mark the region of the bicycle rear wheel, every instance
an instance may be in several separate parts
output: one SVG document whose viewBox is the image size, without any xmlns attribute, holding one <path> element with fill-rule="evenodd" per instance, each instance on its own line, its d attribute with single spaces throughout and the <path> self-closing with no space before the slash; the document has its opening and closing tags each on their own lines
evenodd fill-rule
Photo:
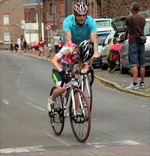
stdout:
<svg viewBox="0 0 150 156">
<path fill-rule="evenodd" d="M 78 108 L 76 108 L 78 113 L 75 117 L 74 112 L 72 101 L 70 107 L 70 121 L 72 129 L 73 132 L 75 137 L 78 141 L 82 143 L 86 141 L 90 133 L 91 121 L 90 109 L 88 103 L 87 99 L 85 95 L 80 89 L 76 89 L 74 92 L 75 99 L 71 99 L 75 101 L 75 106 Z"/>
<path fill-rule="evenodd" d="M 60 135 L 62 132 L 64 128 L 64 121 L 65 123 L 64 114 L 64 109 L 63 105 L 62 96 L 60 96 L 56 98 L 55 106 L 54 111 L 55 109 L 54 113 L 49 112 L 49 114 L 51 125 L 53 130 L 56 135 Z M 51 96 L 53 92 L 56 88 L 55 86 L 53 87 L 52 88 L 50 92 L 50 96 Z"/>
</svg>

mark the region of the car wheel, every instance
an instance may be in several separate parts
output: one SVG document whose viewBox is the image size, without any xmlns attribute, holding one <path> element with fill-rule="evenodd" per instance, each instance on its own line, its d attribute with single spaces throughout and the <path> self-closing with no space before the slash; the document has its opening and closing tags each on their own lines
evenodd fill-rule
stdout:
<svg viewBox="0 0 150 156">
<path fill-rule="evenodd" d="M 32 47 L 32 51 L 35 51 L 37 49 L 33 48 Z"/>
<path fill-rule="evenodd" d="M 109 65 L 103 64 L 102 63 L 101 68 L 102 70 L 106 70 L 108 66 Z"/>
<path fill-rule="evenodd" d="M 128 69 L 123 67 L 123 65 L 124 64 L 120 63 L 120 70 L 121 74 L 127 74 L 128 73 Z"/>
</svg>

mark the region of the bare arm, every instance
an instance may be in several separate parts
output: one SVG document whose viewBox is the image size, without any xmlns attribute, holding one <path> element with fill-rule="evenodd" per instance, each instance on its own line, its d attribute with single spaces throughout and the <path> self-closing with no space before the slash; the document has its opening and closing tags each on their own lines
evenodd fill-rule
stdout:
<svg viewBox="0 0 150 156">
<path fill-rule="evenodd" d="M 81 71 L 81 73 L 87 73 L 88 69 L 88 64 L 86 63 L 84 65 L 83 63 L 80 67 Z"/>
<path fill-rule="evenodd" d="M 94 53 L 93 57 L 95 60 L 98 56 L 98 49 L 97 36 L 97 32 L 93 32 L 95 33 L 91 33 L 91 41 L 94 42 Z"/>
<path fill-rule="evenodd" d="M 55 69 L 59 71 L 59 72 L 62 71 L 62 68 L 59 66 L 58 61 L 60 58 L 59 57 L 55 55 L 51 62 Z"/>
<path fill-rule="evenodd" d="M 70 32 L 64 32 L 65 43 L 68 44 L 72 44 L 72 36 Z"/>
<path fill-rule="evenodd" d="M 90 62 L 90 66 L 92 66 L 93 62 L 94 59 L 98 58 L 98 49 L 97 36 L 97 32 L 93 32 L 95 33 L 91 33 L 91 41 L 94 42 L 94 54 L 92 60 Z"/>
</svg>

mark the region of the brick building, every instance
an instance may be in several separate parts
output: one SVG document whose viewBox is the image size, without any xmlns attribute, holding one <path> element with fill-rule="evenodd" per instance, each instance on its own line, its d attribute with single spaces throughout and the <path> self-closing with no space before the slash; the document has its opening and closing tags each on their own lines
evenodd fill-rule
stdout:
<svg viewBox="0 0 150 156">
<path fill-rule="evenodd" d="M 10 39 L 11 41 L 12 39 L 14 43 L 18 41 L 16 40 L 22 37 L 24 33 L 23 29 L 21 29 L 21 20 L 25 19 L 24 18 L 24 4 L 27 3 L 28 0 L 0 0 L 0 34 L 0 49 L 4 49 L 9 48 Z"/>
<path fill-rule="evenodd" d="M 79 2 L 83 1 L 84 2 L 88 5 L 89 9 L 89 11 L 88 15 L 92 16 L 94 18 L 114 18 L 118 16 L 122 16 L 130 14 L 129 13 L 131 3 L 135 1 L 135 0 L 78 0 Z M 69 0 L 47 0 L 43 0 L 43 10 L 44 10 L 43 14 L 43 18 L 44 24 L 50 23 L 53 27 L 54 23 L 53 17 L 53 1 L 55 6 L 55 20 L 56 30 L 62 30 L 63 22 L 64 19 L 66 15 L 65 14 L 66 11 L 65 4 L 66 1 L 68 2 Z M 148 0 L 136 0 L 138 3 L 139 1 L 141 11 L 150 10 L 150 1 Z M 77 0 L 70 0 L 70 7 L 67 8 L 70 9 L 71 9 L 70 14 L 72 13 L 72 8 L 74 4 Z"/>
<path fill-rule="evenodd" d="M 37 23 L 38 21 L 38 0 L 28 0 L 28 1 L 24 6 L 24 17 L 25 23 Z M 41 22 L 43 22 L 43 4 L 42 0 L 40 0 L 41 12 Z"/>
<path fill-rule="evenodd" d="M 68 14 L 67 15 L 72 13 L 72 8 L 75 2 L 80 1 L 78 2 L 84 1 L 89 7 L 89 15 L 93 17 L 94 18 L 114 18 L 118 16 L 122 16 L 130 14 L 129 13 L 131 3 L 135 1 L 135 0 L 40 0 L 43 5 L 42 7 L 41 5 L 41 13 L 42 21 L 44 24 L 51 24 L 52 26 L 52 30 L 56 30 L 60 33 L 62 31 L 63 21 L 66 16 L 66 12 Z M 37 4 L 38 0 L 0 0 L 0 32 L 1 30 L 0 37 L 0 49 L 4 49 L 9 47 L 9 43 L 11 39 L 15 42 L 16 42 L 18 38 L 23 38 L 24 31 L 21 28 L 21 20 L 24 20 L 23 19 L 28 23 L 37 23 L 38 13 L 38 8 Z M 150 1 L 148 0 L 136 0 L 140 4 L 141 8 L 140 7 L 141 11 L 150 10 Z M 44 36 L 47 36 L 47 33 L 45 29 L 44 32 Z M 67 4 L 68 8 L 65 8 Z M 54 5 L 54 9 L 53 11 L 53 7 Z M 55 17 L 54 15 L 55 12 Z"/>
<path fill-rule="evenodd" d="M 114 18 L 118 16 L 124 16 L 129 15 L 129 12 L 131 4 L 132 3 L 135 1 L 139 3 L 140 5 L 140 11 L 150 10 L 150 1 L 148 0 L 101 0 L 101 3 L 102 14 L 100 15 L 103 15 L 98 17 L 110 18 Z M 99 1 L 100 1 L 100 0 L 96 0 Z"/>
</svg>

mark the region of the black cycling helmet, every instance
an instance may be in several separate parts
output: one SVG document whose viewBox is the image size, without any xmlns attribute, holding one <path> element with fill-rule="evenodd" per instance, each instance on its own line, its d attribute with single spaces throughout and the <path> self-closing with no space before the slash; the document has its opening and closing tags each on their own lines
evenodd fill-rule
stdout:
<svg viewBox="0 0 150 156">
<path fill-rule="evenodd" d="M 80 57 L 80 59 L 83 61 L 81 62 L 85 62 L 91 59 L 94 53 L 94 43 L 90 41 L 84 40 L 86 41 L 81 42 L 79 46 L 79 50 L 78 53 Z"/>
<path fill-rule="evenodd" d="M 75 14 L 84 15 L 86 15 L 87 14 L 89 10 L 87 5 L 85 3 L 81 2 L 82 3 L 78 2 L 73 6 L 73 10 Z"/>
</svg>

